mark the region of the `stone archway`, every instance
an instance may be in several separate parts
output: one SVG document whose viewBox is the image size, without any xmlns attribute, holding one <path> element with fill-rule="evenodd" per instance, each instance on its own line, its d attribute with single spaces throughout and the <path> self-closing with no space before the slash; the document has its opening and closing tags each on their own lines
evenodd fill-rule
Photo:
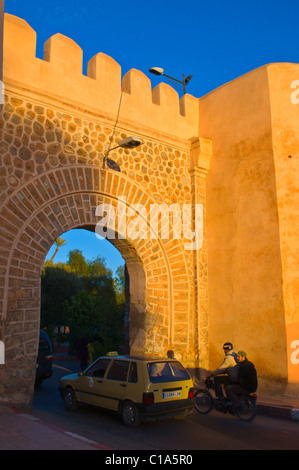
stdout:
<svg viewBox="0 0 299 470">
<path fill-rule="evenodd" d="M 186 366 L 216 367 L 217 344 L 227 340 L 227 334 L 255 352 L 254 335 L 256 324 L 261 324 L 265 354 L 252 356 L 264 376 L 275 373 L 284 380 L 288 376 L 287 361 L 292 328 L 296 334 L 296 268 L 295 232 L 287 229 L 296 212 L 296 174 L 293 167 L 296 163 L 298 119 L 295 104 L 290 102 L 290 83 L 295 83 L 298 64 L 271 64 L 251 72 L 201 98 L 185 94 L 181 99 L 173 88 L 163 83 L 152 89 L 150 79 L 134 68 L 121 77 L 121 67 L 111 58 L 100 52 L 88 61 L 87 76 L 82 73 L 83 50 L 74 41 L 58 33 L 45 42 L 43 60 L 36 57 L 36 33 L 25 20 L 5 14 L 4 34 L 3 75 L 6 96 L 0 121 L 0 303 L 2 309 L 0 338 L 5 342 L 7 362 L 0 370 L 2 382 L 1 398 L 17 403 L 29 401 L 37 340 L 37 306 L 35 298 L 39 291 L 39 275 L 45 252 L 64 228 L 96 224 L 89 210 L 100 201 L 110 202 L 119 196 L 128 197 L 128 202 L 177 204 L 204 205 L 203 243 L 201 249 L 191 252 L 184 250 L 181 241 L 172 239 L 127 242 L 140 258 L 135 258 L 132 278 L 141 279 L 136 273 L 142 265 L 146 289 L 138 288 L 132 296 L 138 306 L 144 289 L 144 348 L 154 354 L 163 351 L 168 340 Z M 137 151 L 119 150 L 109 154 L 122 174 L 101 171 L 104 153 L 128 135 L 140 137 L 145 144 Z M 282 351 L 280 362 L 273 364 L 271 352 L 273 348 Z M 262 222 L 261 236 L 251 240 L 258 227 L 256 213 Z M 208 309 L 208 251 L 209 255 L 210 305 Z M 136 312 L 136 336 L 139 330 L 137 307 Z M 257 258 L 260 268 L 258 276 L 255 268 Z M 190 219 L 195 222 L 194 209 Z"/>
<path fill-rule="evenodd" d="M 128 206 L 136 202 L 135 195 L 147 207 L 154 199 L 126 176 L 109 170 L 105 172 L 94 167 L 69 166 L 64 168 L 51 170 L 23 185 L 13 192 L 2 208 L 2 221 L 6 216 L 6 223 L 2 231 L 2 238 L 6 238 L 7 261 L 3 301 L 6 314 L 3 318 L 3 325 L 8 366 L 5 370 L 6 383 L 14 387 L 15 400 L 22 396 L 22 402 L 30 401 L 33 391 L 33 386 L 40 314 L 40 275 L 45 256 L 56 238 L 70 229 L 81 227 L 95 227 L 97 220 L 95 207 L 105 202 L 116 206 L 119 187 L 126 188 Z M 190 292 L 185 300 L 181 300 L 184 312 L 183 317 L 179 318 L 179 313 L 174 310 L 174 290 L 178 291 L 177 285 L 182 274 L 187 275 L 187 268 L 183 250 L 179 253 L 179 240 L 174 245 L 173 240 L 166 240 L 156 239 L 138 239 L 133 243 L 126 239 L 116 239 L 112 242 L 119 250 L 126 262 L 130 278 L 130 346 L 133 353 L 163 354 L 181 338 L 174 330 L 175 323 L 187 316 L 185 324 L 190 325 L 188 317 Z M 71 173 L 74 181 L 78 181 L 78 187 L 71 190 L 67 185 L 63 186 L 60 181 L 67 181 Z M 88 190 L 89 178 L 102 180 L 101 187 Z M 186 344 L 187 349 L 191 347 L 191 337 L 187 327 Z M 177 278 L 176 272 L 180 258 L 180 273 Z M 16 370 L 22 377 L 15 381 Z M 187 287 L 180 285 L 185 292 Z"/>
<path fill-rule="evenodd" d="M 192 209 L 189 218 L 191 225 L 195 222 L 194 205 L 206 203 L 206 179 L 211 157 L 211 142 L 198 136 L 199 103 L 196 98 L 186 94 L 181 100 L 170 86 L 161 84 L 151 91 L 150 79 L 134 68 L 121 79 L 120 67 L 112 58 L 100 53 L 90 60 L 86 76 L 82 75 L 82 50 L 70 39 L 57 33 L 45 43 L 45 55 L 43 60 L 35 57 L 36 34 L 26 22 L 6 14 L 4 33 L 4 66 L 5 100 L 0 121 L 0 285 L 2 311 L 0 338 L 5 342 L 6 364 L 0 371 L 2 382 L 1 401 L 28 405 L 32 397 L 39 324 L 40 273 L 46 254 L 56 238 L 71 228 L 97 226 L 96 209 L 102 203 L 115 207 L 119 198 L 126 198 L 126 206 L 142 205 L 148 212 L 151 204 L 176 205 L 181 208 L 186 204 Z M 185 249 L 186 238 L 177 239 L 173 236 L 176 228 L 172 219 L 169 229 L 169 237 L 111 239 L 125 259 L 131 281 L 130 304 L 130 350 L 162 355 L 171 347 L 186 367 L 208 367 L 208 304 L 207 247 L 204 229 L 202 247 L 196 251 Z M 121 172 L 103 168 L 103 157 L 108 148 L 115 148 L 119 140 L 134 134 L 142 139 L 144 145 L 134 150 L 118 149 L 108 154 Z M 120 97 L 123 105 L 118 116 Z"/>
</svg>

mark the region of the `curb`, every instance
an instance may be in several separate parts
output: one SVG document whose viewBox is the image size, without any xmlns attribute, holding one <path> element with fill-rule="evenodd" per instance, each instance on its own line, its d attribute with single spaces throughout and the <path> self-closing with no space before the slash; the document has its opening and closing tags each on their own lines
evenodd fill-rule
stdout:
<svg viewBox="0 0 299 470">
<path fill-rule="evenodd" d="M 258 404 L 257 410 L 257 414 L 267 416 L 294 421 L 299 421 L 299 409 L 291 406 L 279 406 L 267 404 Z"/>
<path fill-rule="evenodd" d="M 8 407 L 14 412 L 20 416 L 24 417 L 32 421 L 38 422 L 43 425 L 53 430 L 64 434 L 72 438 L 79 440 L 96 448 L 99 450 L 112 450 L 112 448 L 100 444 L 94 441 L 77 434 L 56 426 L 46 422 L 29 414 L 25 413 L 22 411 L 12 406 Z"/>
</svg>

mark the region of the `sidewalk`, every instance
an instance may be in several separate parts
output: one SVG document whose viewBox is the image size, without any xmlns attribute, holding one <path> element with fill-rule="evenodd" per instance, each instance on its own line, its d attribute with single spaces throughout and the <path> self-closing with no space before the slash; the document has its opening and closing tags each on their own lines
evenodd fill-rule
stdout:
<svg viewBox="0 0 299 470">
<path fill-rule="evenodd" d="M 75 434 L 49 424 L 29 414 L 23 413 L 11 407 L 0 405 L 0 450 L 111 450 L 110 448 L 93 441 L 87 439 L 82 436 Z"/>
<path fill-rule="evenodd" d="M 299 421 L 299 397 L 285 396 L 258 395 L 258 401 L 257 399 L 258 406 L 258 414 L 275 418 L 290 420 L 295 421 Z"/>
</svg>

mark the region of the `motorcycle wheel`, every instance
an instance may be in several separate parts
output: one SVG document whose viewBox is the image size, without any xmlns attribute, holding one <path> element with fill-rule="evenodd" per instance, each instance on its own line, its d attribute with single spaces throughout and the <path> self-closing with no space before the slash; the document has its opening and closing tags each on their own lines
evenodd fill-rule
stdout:
<svg viewBox="0 0 299 470">
<path fill-rule="evenodd" d="M 213 408 L 213 398 L 211 394 L 206 390 L 203 389 L 199 389 L 195 392 L 194 397 L 195 401 L 194 406 L 197 411 L 201 414 L 208 414 Z"/>
<path fill-rule="evenodd" d="M 246 422 L 250 422 L 254 420 L 256 416 L 257 410 L 256 402 L 254 398 L 250 396 L 242 396 L 241 399 L 241 406 L 235 410 L 236 414 L 239 419 L 240 420 Z"/>
</svg>

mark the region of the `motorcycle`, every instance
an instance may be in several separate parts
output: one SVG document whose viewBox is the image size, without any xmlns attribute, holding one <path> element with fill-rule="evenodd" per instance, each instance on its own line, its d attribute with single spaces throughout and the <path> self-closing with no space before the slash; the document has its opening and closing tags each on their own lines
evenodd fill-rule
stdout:
<svg viewBox="0 0 299 470">
<path fill-rule="evenodd" d="M 212 379 L 206 377 L 205 382 L 205 389 L 198 388 L 194 395 L 195 402 L 194 406 L 197 412 L 201 414 L 207 414 L 214 409 L 223 413 L 229 413 L 237 416 L 240 421 L 251 422 L 255 419 L 257 411 L 257 406 L 256 401 L 257 397 L 256 394 L 244 394 L 239 396 L 241 402 L 241 406 L 234 410 L 230 401 L 226 398 L 216 398 L 214 394 L 210 391 L 215 391 L 214 383 Z"/>
</svg>

